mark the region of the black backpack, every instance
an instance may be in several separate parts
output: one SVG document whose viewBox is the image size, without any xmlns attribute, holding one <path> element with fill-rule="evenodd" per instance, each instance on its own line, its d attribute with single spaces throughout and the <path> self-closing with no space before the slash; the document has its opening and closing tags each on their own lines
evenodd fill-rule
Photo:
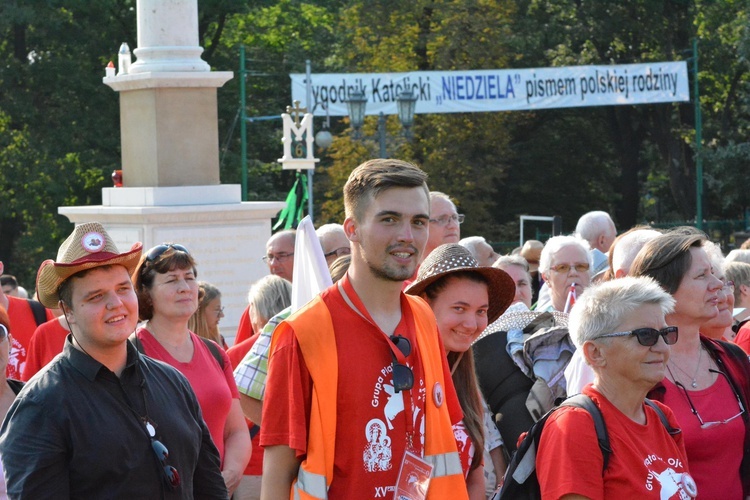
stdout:
<svg viewBox="0 0 750 500">
<path fill-rule="evenodd" d="M 47 320 L 47 311 L 45 307 L 39 302 L 35 300 L 30 299 L 26 299 L 32 312 L 37 327 L 46 322 Z"/>
<path fill-rule="evenodd" d="M 540 488 L 536 472 L 536 459 L 538 446 L 545 423 L 549 416 L 561 406 L 571 406 L 585 409 L 592 416 L 599 446 L 603 456 L 603 464 L 602 475 L 606 471 L 611 453 L 609 438 L 606 426 L 602 415 L 597 405 L 587 396 L 583 394 L 578 394 L 567 399 L 547 413 L 535 423 L 523 438 L 514 454 L 506 471 L 502 488 L 493 496 L 492 500 L 510 499 L 515 500 L 541 500 Z M 654 409 L 666 429 L 670 435 L 678 434 L 682 430 L 671 427 L 666 416 L 658 406 L 649 399 L 645 399 L 645 404 Z"/>
</svg>

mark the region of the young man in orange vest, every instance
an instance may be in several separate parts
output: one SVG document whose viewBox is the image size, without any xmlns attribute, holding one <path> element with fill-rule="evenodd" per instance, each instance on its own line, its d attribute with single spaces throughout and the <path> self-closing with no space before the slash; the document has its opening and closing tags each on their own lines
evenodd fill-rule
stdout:
<svg viewBox="0 0 750 500">
<path fill-rule="evenodd" d="M 345 233 L 351 242 L 352 260 L 347 275 L 277 327 L 272 342 L 260 440 L 265 449 L 261 499 L 274 500 L 285 497 L 307 499 L 394 498 L 394 492 L 411 498 L 456 499 L 468 498 L 451 426 L 462 417 L 433 315 L 424 301 L 402 294 L 402 281 L 412 276 L 422 256 L 428 236 L 430 209 L 425 173 L 411 164 L 397 160 L 383 159 L 367 161 L 353 171 L 344 187 Z"/>
</svg>

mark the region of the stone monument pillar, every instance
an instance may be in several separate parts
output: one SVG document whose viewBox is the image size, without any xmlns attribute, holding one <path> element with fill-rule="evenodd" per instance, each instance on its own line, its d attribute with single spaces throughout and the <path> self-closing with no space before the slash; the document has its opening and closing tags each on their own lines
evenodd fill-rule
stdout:
<svg viewBox="0 0 750 500">
<path fill-rule="evenodd" d="M 103 82 L 119 93 L 123 187 L 103 189 L 102 206 L 60 207 L 58 211 L 75 223 L 97 220 L 103 223 L 120 248 L 129 248 L 134 241 L 142 241 L 146 249 L 163 242 L 178 242 L 186 246 L 196 258 L 199 278 L 213 283 L 221 290 L 226 316 L 220 325 L 223 334 L 229 341 L 234 336 L 240 315 L 246 305 L 246 296 L 250 283 L 269 273 L 261 258 L 265 253 L 265 242 L 271 235 L 270 219 L 284 206 L 283 202 L 242 202 L 240 185 L 220 185 L 217 107 L 216 90 L 233 77 L 231 72 L 214 72 L 200 57 L 204 49 L 199 46 L 197 0 L 137 0 L 138 46 L 133 52 L 137 60 L 114 75 L 103 78 Z"/>
<path fill-rule="evenodd" d="M 231 72 L 212 72 L 206 62 L 199 58 L 203 51 L 198 42 L 198 13 L 197 0 L 138 0 L 138 47 L 133 51 L 137 59 L 124 74 L 121 68 L 117 76 L 103 78 L 104 83 L 120 93 L 120 112 L 123 182 L 123 187 L 216 186 L 220 185 L 216 90 L 233 77 Z M 121 191 L 111 195 L 123 195 Z"/>
</svg>

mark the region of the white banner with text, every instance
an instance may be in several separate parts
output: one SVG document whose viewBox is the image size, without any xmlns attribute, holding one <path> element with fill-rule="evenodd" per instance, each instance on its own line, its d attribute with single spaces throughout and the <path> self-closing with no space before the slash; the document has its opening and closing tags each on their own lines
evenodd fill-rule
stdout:
<svg viewBox="0 0 750 500">
<path fill-rule="evenodd" d="M 417 98 L 416 113 L 449 113 L 506 111 L 574 107 L 660 103 L 690 100 L 686 61 L 621 65 L 499 70 L 435 71 L 389 73 L 312 74 L 312 95 L 314 116 L 326 116 L 326 105 L 330 116 L 344 116 L 348 115 L 345 101 L 353 91 L 363 91 L 368 101 L 365 114 L 396 114 L 396 99 L 401 92 L 411 90 Z M 306 74 L 291 74 L 292 88 L 292 100 L 306 104 Z"/>
</svg>

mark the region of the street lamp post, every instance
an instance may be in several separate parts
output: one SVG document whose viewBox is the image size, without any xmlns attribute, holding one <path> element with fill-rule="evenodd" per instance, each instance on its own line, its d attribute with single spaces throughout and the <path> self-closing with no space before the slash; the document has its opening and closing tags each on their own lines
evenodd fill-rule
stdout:
<svg viewBox="0 0 750 500">
<path fill-rule="evenodd" d="M 367 99 L 363 91 L 354 91 L 350 93 L 349 97 L 346 101 L 349 116 L 351 124 L 354 130 L 354 134 L 355 138 L 361 138 L 361 127 L 363 127 L 366 108 Z"/>
<path fill-rule="evenodd" d="M 363 91 L 353 91 L 345 101 L 347 105 L 350 122 L 354 131 L 354 138 L 361 138 L 361 128 L 364 123 L 364 119 L 366 112 L 367 99 Z M 413 126 L 417 97 L 410 91 L 405 91 L 400 93 L 396 99 L 397 103 L 397 112 L 400 121 L 405 130 L 405 134 L 407 138 L 411 138 L 411 127 Z M 387 158 L 386 143 L 386 119 L 384 113 L 380 112 L 378 119 L 378 135 L 381 158 Z"/>
<path fill-rule="evenodd" d="M 413 125 L 417 98 L 412 91 L 402 91 L 397 98 L 397 107 L 399 119 L 405 130 L 405 134 L 409 140 L 412 136 L 411 129 Z"/>
</svg>

